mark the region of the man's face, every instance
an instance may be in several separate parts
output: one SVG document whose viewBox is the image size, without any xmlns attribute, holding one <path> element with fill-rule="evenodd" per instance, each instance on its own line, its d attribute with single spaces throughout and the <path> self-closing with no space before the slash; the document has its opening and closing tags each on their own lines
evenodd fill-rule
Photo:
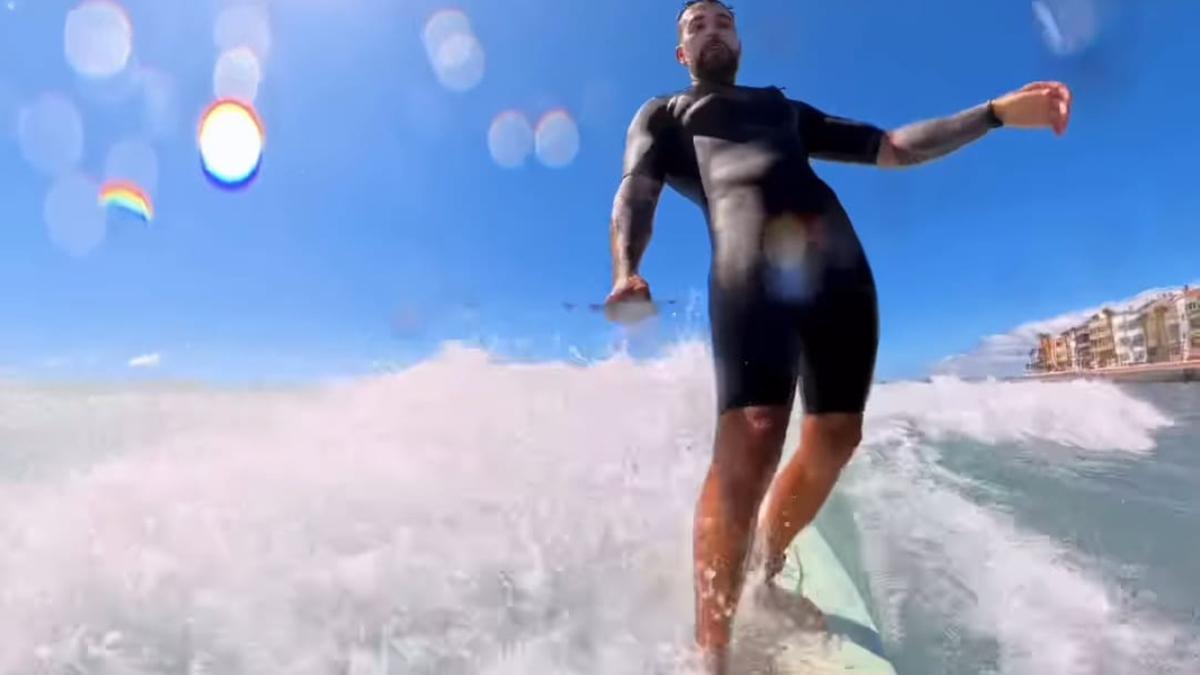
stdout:
<svg viewBox="0 0 1200 675">
<path fill-rule="evenodd" d="M 715 3 L 701 2 L 688 8 L 679 21 L 680 42 L 676 52 L 678 60 L 698 79 L 728 82 L 733 81 L 739 66 L 741 47 L 733 17 L 727 9 Z"/>
</svg>

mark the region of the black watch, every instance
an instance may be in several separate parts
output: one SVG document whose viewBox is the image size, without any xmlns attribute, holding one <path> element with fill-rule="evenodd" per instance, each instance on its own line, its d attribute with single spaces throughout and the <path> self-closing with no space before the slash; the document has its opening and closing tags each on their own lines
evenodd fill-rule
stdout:
<svg viewBox="0 0 1200 675">
<path fill-rule="evenodd" d="M 997 128 L 1003 126 L 1003 122 L 996 113 L 993 101 L 989 100 L 987 104 L 987 115 L 988 123 L 991 128 Z"/>
</svg>

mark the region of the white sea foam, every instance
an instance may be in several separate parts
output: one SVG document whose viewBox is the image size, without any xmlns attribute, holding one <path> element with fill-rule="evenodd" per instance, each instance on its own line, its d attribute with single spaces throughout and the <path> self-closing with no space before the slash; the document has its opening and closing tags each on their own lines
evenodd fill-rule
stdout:
<svg viewBox="0 0 1200 675">
<path fill-rule="evenodd" d="M 967 439 L 983 443 L 1049 441 L 1090 453 L 1149 453 L 1154 447 L 1153 432 L 1171 423 L 1161 412 L 1106 383 L 965 382 L 952 378 L 938 378 L 929 383 L 899 383 L 882 387 L 874 401 L 865 444 L 841 485 L 852 504 L 886 634 L 903 641 L 908 626 L 932 621 L 945 625 L 941 648 L 952 651 L 970 639 L 995 643 L 996 661 L 978 672 L 1076 674 L 1154 672 L 1185 673 L 1198 645 L 1179 630 L 1132 605 L 1108 586 L 1092 562 L 1053 538 L 1021 528 L 1011 515 L 993 505 L 981 506 L 966 496 L 982 489 L 971 478 L 949 471 L 942 462 L 954 446 L 939 441 Z"/>
<path fill-rule="evenodd" d="M 483 352 L 452 346 L 438 357 L 398 373 L 301 389 L 238 391 L 163 386 L 95 387 L 0 385 L 0 673 L 57 672 L 322 673 L 670 673 L 691 638 L 691 521 L 694 498 L 708 459 L 714 407 L 706 348 L 686 343 L 659 361 L 639 362 L 620 357 L 589 365 L 495 363 Z M 862 519 L 870 568 L 899 581 L 880 596 L 891 617 L 914 599 L 999 641 L 1007 672 L 1083 672 L 1096 656 L 1135 659 L 1165 640 L 1124 621 L 1117 600 L 1069 550 L 965 499 L 913 434 L 964 433 L 988 442 L 1018 427 L 1019 436 L 1143 453 L 1161 417 L 1114 389 L 1047 384 L 1027 388 L 944 382 L 882 386 L 872 400 L 867 445 L 846 485 Z M 1037 396 L 1074 422 L 1048 422 L 1034 404 L 1002 400 Z M 1099 431 L 1064 431 L 1113 418 Z"/>
</svg>

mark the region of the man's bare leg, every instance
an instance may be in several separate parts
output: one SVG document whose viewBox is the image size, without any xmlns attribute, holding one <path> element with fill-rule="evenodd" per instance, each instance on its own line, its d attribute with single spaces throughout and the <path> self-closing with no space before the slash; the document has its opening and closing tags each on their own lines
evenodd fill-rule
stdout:
<svg viewBox="0 0 1200 675">
<path fill-rule="evenodd" d="M 697 504 L 694 529 L 696 640 L 705 657 L 706 669 L 715 675 L 725 673 L 734 612 L 741 592 L 746 557 L 761 503 L 780 460 L 791 406 L 765 406 L 736 409 L 722 414 L 718 420 L 712 461 Z"/>
<path fill-rule="evenodd" d="M 775 479 L 759 531 L 762 564 L 768 581 L 782 570 L 787 548 L 798 533 L 811 523 L 830 494 L 842 470 L 861 441 L 863 416 L 859 414 L 831 413 L 804 416 L 801 444 L 796 453 Z"/>
</svg>

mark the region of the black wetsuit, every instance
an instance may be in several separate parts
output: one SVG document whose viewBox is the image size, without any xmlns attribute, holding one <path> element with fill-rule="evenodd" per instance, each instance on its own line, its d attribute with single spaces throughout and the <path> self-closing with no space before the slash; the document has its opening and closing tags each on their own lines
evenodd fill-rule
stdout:
<svg viewBox="0 0 1200 675">
<path fill-rule="evenodd" d="M 655 97 L 641 107 L 629 129 L 624 166 L 625 177 L 640 175 L 664 182 L 700 206 L 709 226 L 713 256 L 709 282 L 709 303 L 720 412 L 741 406 L 791 404 L 798 379 L 801 383 L 805 412 L 863 412 L 874 372 L 879 332 L 876 290 L 871 268 L 850 220 L 832 189 L 813 172 L 809 158 L 875 164 L 884 132 L 875 126 L 828 115 L 807 104 L 787 98 L 778 88 L 702 84 L 671 95 Z"/>
</svg>

